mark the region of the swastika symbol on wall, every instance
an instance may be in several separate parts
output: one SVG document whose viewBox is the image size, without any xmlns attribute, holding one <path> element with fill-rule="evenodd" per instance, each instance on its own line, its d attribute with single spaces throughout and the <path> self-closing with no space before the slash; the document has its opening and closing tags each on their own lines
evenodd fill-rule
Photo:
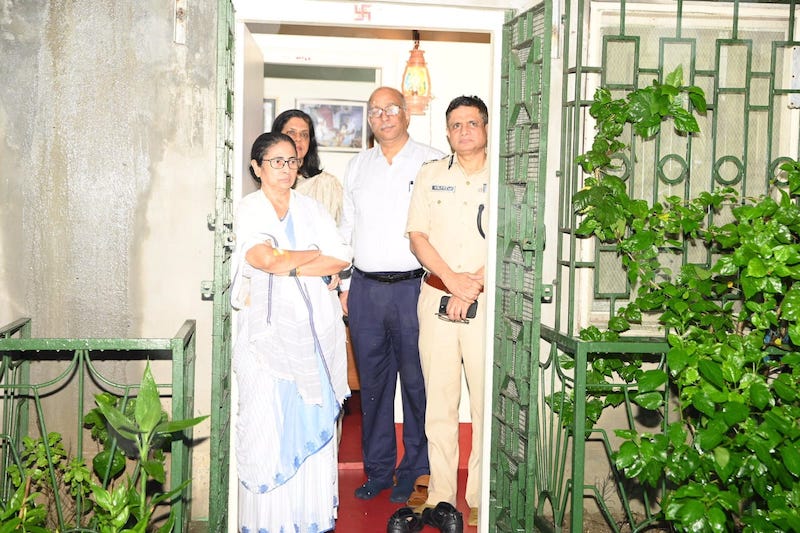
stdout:
<svg viewBox="0 0 800 533">
<path fill-rule="evenodd" d="M 358 4 L 354 6 L 355 12 L 355 20 L 360 21 L 370 21 L 371 19 L 370 8 L 370 4 Z"/>
</svg>

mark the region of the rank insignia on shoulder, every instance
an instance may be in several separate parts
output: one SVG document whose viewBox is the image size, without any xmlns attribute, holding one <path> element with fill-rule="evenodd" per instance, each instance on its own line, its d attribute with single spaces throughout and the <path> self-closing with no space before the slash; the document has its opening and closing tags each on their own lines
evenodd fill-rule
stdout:
<svg viewBox="0 0 800 533">
<path fill-rule="evenodd" d="M 428 164 L 431 163 L 445 159 L 450 156 L 448 156 L 446 155 L 441 158 L 428 160 L 423 163 L 423 166 Z"/>
</svg>

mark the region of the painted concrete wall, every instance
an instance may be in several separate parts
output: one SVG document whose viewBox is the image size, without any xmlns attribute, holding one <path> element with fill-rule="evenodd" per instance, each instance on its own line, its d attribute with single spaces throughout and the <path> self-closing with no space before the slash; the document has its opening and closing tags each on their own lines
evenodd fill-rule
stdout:
<svg viewBox="0 0 800 533">
<path fill-rule="evenodd" d="M 173 42 L 174 3 L 161 0 L 96 0 L 90 1 L 0 0 L 0 294 L 0 324 L 22 317 L 32 317 L 34 337 L 172 337 L 186 318 L 197 319 L 198 360 L 196 414 L 208 414 L 212 304 L 200 298 L 200 281 L 213 278 L 212 234 L 205 220 L 214 207 L 216 120 L 216 1 L 194 0 L 188 4 L 186 45 Z M 195 515 L 207 516 L 208 421 L 194 432 L 203 439 L 194 453 Z M 143 367 L 108 362 L 103 369 L 114 378 L 137 384 Z M 60 400 L 52 406 L 55 421 L 75 416 L 75 405 Z M 162 368 L 157 381 L 169 381 L 168 368 Z"/>
</svg>

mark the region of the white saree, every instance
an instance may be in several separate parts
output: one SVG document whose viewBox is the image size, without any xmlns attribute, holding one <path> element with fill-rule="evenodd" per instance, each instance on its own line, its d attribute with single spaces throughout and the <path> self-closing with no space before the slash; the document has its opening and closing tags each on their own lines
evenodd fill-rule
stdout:
<svg viewBox="0 0 800 533">
<path fill-rule="evenodd" d="M 242 533 L 293 531 L 313 533 L 333 530 L 338 504 L 338 485 L 336 423 L 343 402 L 350 392 L 347 385 L 345 333 L 336 293 L 328 290 L 322 278 L 277 276 L 255 269 L 245 261 L 245 253 L 254 245 L 269 239 L 275 247 L 303 250 L 318 247 L 324 254 L 350 262 L 352 253 L 339 234 L 332 218 L 318 202 L 292 190 L 288 215 L 281 221 L 262 192 L 257 191 L 242 199 L 236 218 L 236 248 L 233 255 L 232 305 L 239 310 L 237 336 L 233 353 L 233 365 L 239 389 L 239 408 L 236 429 L 236 449 L 239 480 L 239 528 Z"/>
</svg>

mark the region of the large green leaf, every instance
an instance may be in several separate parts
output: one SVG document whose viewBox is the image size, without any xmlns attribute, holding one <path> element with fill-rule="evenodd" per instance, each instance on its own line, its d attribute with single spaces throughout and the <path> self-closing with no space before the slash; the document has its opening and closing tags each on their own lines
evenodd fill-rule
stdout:
<svg viewBox="0 0 800 533">
<path fill-rule="evenodd" d="M 794 402 L 797 398 L 797 381 L 793 379 L 787 374 L 780 374 L 773 382 L 773 389 L 780 398 L 786 402 Z"/>
<path fill-rule="evenodd" d="M 195 418 L 173 421 L 163 422 L 156 426 L 155 431 L 158 434 L 168 434 L 175 433 L 196 425 L 208 418 L 208 414 L 207 416 L 193 417 Z"/>
<path fill-rule="evenodd" d="M 789 321 L 796 321 L 800 320 L 800 289 L 793 285 L 786 293 L 781 306 L 782 318 Z"/>
<path fill-rule="evenodd" d="M 145 368 L 141 382 L 135 408 L 135 418 L 142 433 L 149 435 L 160 421 L 162 411 L 162 407 L 157 387 L 148 362 Z"/>
<path fill-rule="evenodd" d="M 771 405 L 772 397 L 768 386 L 762 382 L 755 382 L 750 385 L 749 390 L 750 399 L 757 408 L 761 410 L 765 409 L 767 406 Z"/>
<path fill-rule="evenodd" d="M 139 429 L 134 421 L 127 417 L 112 403 L 107 399 L 98 394 L 96 401 L 98 408 L 109 423 L 120 435 L 127 439 L 135 442 L 138 439 Z"/>
<path fill-rule="evenodd" d="M 797 478 L 800 478 L 800 451 L 798 451 L 796 443 L 790 443 L 787 445 L 781 446 L 779 451 L 784 464 L 789 471 Z"/>
<path fill-rule="evenodd" d="M 648 370 L 642 373 L 638 378 L 638 387 L 640 393 L 653 391 L 664 385 L 667 381 L 667 373 L 660 369 L 654 369 L 652 370 Z"/>
<path fill-rule="evenodd" d="M 698 361 L 698 368 L 700 375 L 710 383 L 719 389 L 723 389 L 725 386 L 721 366 L 714 361 L 707 359 L 702 359 Z"/>
<path fill-rule="evenodd" d="M 126 457 L 120 450 L 116 450 L 114 454 L 111 453 L 111 449 L 107 448 L 96 454 L 92 461 L 94 472 L 103 480 L 107 474 L 111 480 L 115 478 L 125 469 L 126 463 Z"/>
<path fill-rule="evenodd" d="M 681 108 L 678 108 L 674 110 L 673 114 L 675 129 L 680 132 L 693 133 L 699 132 L 700 130 L 698 123 L 694 116 L 688 111 Z"/>
<path fill-rule="evenodd" d="M 164 466 L 162 462 L 157 460 L 148 460 L 141 463 L 142 467 L 147 474 L 155 480 L 163 484 L 166 480 Z"/>
<path fill-rule="evenodd" d="M 710 421 L 707 427 L 698 430 L 696 439 L 698 444 L 703 450 L 710 451 L 719 446 L 725 437 L 728 427 L 722 420 L 716 419 Z"/>
<path fill-rule="evenodd" d="M 747 419 L 750 415 L 750 411 L 748 407 L 742 403 L 736 401 L 732 401 L 724 404 L 722 409 L 723 419 L 728 426 L 732 426 Z"/>
<path fill-rule="evenodd" d="M 717 533 L 725 533 L 728 531 L 727 516 L 723 509 L 717 506 L 713 506 L 706 512 L 707 522 L 710 532 Z"/>
<path fill-rule="evenodd" d="M 702 502 L 695 500 L 688 500 L 690 501 L 685 501 L 678 512 L 678 517 L 683 524 L 705 524 L 705 517 L 706 509 Z M 702 529 L 693 529 L 693 531 L 702 531 Z"/>
<path fill-rule="evenodd" d="M 682 65 L 678 65 L 675 69 L 667 74 L 664 79 L 664 84 L 674 87 L 680 87 L 683 83 L 683 70 Z"/>
<path fill-rule="evenodd" d="M 646 409 L 655 410 L 663 405 L 663 393 L 654 391 L 652 392 L 640 393 L 633 396 L 632 401 L 637 404 Z"/>
</svg>

